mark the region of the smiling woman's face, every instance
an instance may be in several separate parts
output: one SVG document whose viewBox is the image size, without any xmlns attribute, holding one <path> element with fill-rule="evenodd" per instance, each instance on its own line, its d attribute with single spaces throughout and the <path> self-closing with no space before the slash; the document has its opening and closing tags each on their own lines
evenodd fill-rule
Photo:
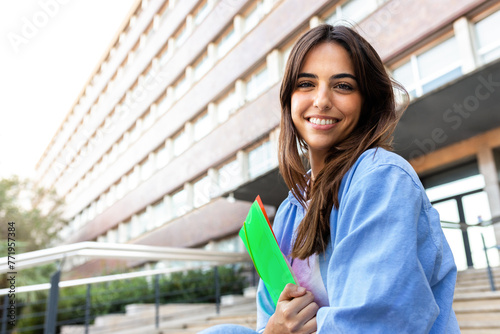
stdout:
<svg viewBox="0 0 500 334">
<path fill-rule="evenodd" d="M 337 43 L 329 42 L 324 42 L 312 48 L 305 57 L 303 65 L 299 72 L 297 83 L 291 98 L 291 112 L 292 120 L 300 136 L 307 144 L 311 157 L 323 158 L 331 147 L 345 138 L 352 132 L 359 120 L 363 100 L 355 76 L 353 64 L 347 51 Z"/>
</svg>

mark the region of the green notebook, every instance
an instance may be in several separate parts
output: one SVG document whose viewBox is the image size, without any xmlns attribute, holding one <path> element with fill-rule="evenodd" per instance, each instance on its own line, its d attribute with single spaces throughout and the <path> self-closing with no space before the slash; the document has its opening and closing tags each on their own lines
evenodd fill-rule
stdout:
<svg viewBox="0 0 500 334">
<path fill-rule="evenodd" d="M 279 247 L 273 232 L 268 218 L 259 196 L 258 195 L 250 209 L 239 235 L 243 242 L 253 262 L 257 272 L 265 284 L 276 306 L 279 297 L 286 284 L 291 283 L 296 284 L 296 280 L 289 264 Z"/>
</svg>

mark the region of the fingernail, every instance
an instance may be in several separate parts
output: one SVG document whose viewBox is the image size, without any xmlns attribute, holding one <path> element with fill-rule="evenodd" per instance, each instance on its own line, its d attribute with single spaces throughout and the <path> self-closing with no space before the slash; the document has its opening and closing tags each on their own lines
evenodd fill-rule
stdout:
<svg viewBox="0 0 500 334">
<path fill-rule="evenodd" d="M 298 286 L 300 287 L 297 288 L 297 292 L 302 293 L 306 291 L 307 290 L 303 287 Z"/>
</svg>

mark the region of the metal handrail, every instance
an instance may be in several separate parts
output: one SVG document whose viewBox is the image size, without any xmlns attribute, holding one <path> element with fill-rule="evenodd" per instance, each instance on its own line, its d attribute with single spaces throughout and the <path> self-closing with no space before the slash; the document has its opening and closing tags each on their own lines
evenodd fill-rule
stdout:
<svg viewBox="0 0 500 334">
<path fill-rule="evenodd" d="M 490 249 L 495 249 L 500 250 L 500 245 L 496 245 L 488 247 L 486 245 L 483 233 L 481 233 L 482 242 L 483 244 L 483 248 L 485 255 L 487 266 L 488 277 L 489 279 L 491 291 L 496 291 L 494 279 L 490 264 L 488 255 L 487 251 Z"/>
<path fill-rule="evenodd" d="M 236 253 L 187 248 L 164 247 L 130 244 L 113 244 L 93 242 L 83 242 L 73 244 L 65 245 L 16 255 L 15 264 L 16 271 L 45 264 L 68 259 L 72 257 L 124 259 L 135 259 L 156 261 L 161 260 L 202 261 L 209 261 L 225 263 L 248 261 L 250 259 L 247 253 Z M 8 257 L 0 258 L 0 274 L 9 272 Z"/>
</svg>

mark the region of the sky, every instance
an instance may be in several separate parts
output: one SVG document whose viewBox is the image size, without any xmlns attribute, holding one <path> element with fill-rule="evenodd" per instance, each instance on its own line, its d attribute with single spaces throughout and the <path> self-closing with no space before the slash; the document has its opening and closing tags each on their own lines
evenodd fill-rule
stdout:
<svg viewBox="0 0 500 334">
<path fill-rule="evenodd" d="M 0 0 L 0 179 L 15 175 L 25 178 L 35 178 L 34 168 L 79 95 L 133 6 L 135 0 Z"/>
</svg>

